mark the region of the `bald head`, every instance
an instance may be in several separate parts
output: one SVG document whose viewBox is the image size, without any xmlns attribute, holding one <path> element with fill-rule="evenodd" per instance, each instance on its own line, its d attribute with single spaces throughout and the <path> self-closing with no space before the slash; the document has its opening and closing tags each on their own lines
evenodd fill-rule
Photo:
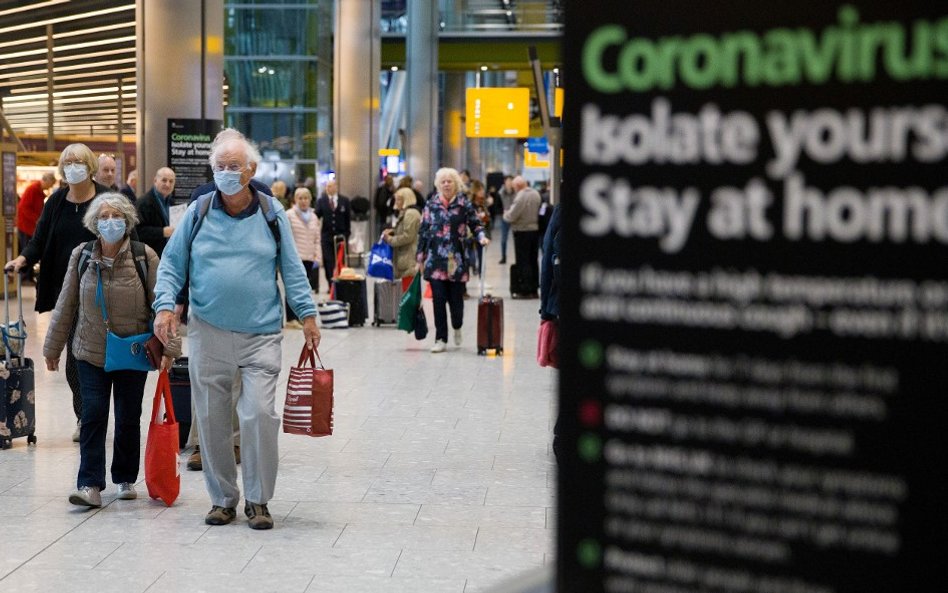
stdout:
<svg viewBox="0 0 948 593">
<path fill-rule="evenodd" d="M 172 195 L 175 186 L 176 176 L 173 170 L 167 167 L 161 167 L 156 173 L 154 180 L 154 187 L 157 193 L 165 197 Z"/>
<path fill-rule="evenodd" d="M 519 192 L 527 187 L 528 185 L 524 178 L 521 176 L 517 176 L 513 178 L 512 183 L 515 190 Z"/>
<path fill-rule="evenodd" d="M 94 179 L 97 182 L 110 188 L 115 186 L 116 170 L 116 162 L 114 158 L 105 154 L 103 154 L 98 157 L 98 169 Z"/>
</svg>

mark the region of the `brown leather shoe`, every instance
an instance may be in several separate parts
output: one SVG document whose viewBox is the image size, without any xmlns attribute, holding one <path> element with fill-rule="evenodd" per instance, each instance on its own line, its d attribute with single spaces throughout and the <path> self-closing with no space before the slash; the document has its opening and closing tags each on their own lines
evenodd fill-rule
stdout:
<svg viewBox="0 0 948 593">
<path fill-rule="evenodd" d="M 188 470 L 195 471 L 202 471 L 203 467 L 202 462 L 199 446 L 195 446 L 195 450 L 189 457 L 186 465 Z"/>
<path fill-rule="evenodd" d="M 273 520 L 268 511 L 267 504 L 258 504 L 247 501 L 245 503 L 245 513 L 248 518 L 248 524 L 251 529 L 262 530 L 271 529 L 273 526 Z"/>
<path fill-rule="evenodd" d="M 214 505 L 205 518 L 205 523 L 209 525 L 225 525 L 231 523 L 236 517 L 236 509 L 233 507 L 223 507 Z"/>
</svg>

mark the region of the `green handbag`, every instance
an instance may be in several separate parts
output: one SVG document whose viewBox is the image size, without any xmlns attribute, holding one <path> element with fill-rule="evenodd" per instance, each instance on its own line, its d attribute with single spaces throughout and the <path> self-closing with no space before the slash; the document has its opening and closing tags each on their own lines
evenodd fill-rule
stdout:
<svg viewBox="0 0 948 593">
<path fill-rule="evenodd" d="M 399 306 L 397 324 L 398 329 L 408 332 L 413 332 L 415 328 L 416 313 L 422 302 L 421 285 L 421 274 L 417 272 L 408 289 L 402 297 Z"/>
</svg>

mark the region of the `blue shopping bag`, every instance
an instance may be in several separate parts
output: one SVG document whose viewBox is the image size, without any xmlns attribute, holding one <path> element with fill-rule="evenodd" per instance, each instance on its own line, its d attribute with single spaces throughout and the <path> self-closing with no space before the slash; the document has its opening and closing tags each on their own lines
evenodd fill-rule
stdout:
<svg viewBox="0 0 948 593">
<path fill-rule="evenodd" d="M 370 252 L 368 261 L 367 274 L 374 277 L 390 280 L 394 280 L 393 251 L 392 247 L 383 241 L 379 241 L 373 245 Z"/>
</svg>

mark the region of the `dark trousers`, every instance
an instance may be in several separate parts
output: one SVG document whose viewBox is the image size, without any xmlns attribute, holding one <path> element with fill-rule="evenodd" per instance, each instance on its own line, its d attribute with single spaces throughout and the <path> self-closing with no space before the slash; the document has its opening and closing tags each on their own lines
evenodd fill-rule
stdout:
<svg viewBox="0 0 948 593">
<path fill-rule="evenodd" d="M 143 371 L 119 371 L 107 372 L 102 368 L 78 359 L 77 363 L 82 391 L 82 422 L 80 432 L 80 466 L 76 487 L 93 486 L 104 490 L 106 456 L 105 443 L 107 435 L 111 394 L 115 403 L 115 421 L 111 475 L 113 483 L 135 483 L 138 478 L 140 463 L 140 424 L 144 391 L 147 373 Z"/>
<path fill-rule="evenodd" d="M 513 235 L 517 268 L 520 278 L 520 287 L 524 294 L 535 294 L 538 289 L 538 263 L 539 235 L 538 231 L 515 231 Z"/>
<path fill-rule="evenodd" d="M 335 268 L 336 260 L 336 256 L 335 247 L 331 237 L 329 241 L 321 240 L 321 245 L 323 256 L 323 267 L 328 285 L 332 287 L 332 279 Z"/>
<path fill-rule="evenodd" d="M 447 320 L 447 307 L 450 306 L 452 329 L 461 329 L 463 322 L 463 297 L 465 290 L 465 283 L 442 280 L 430 280 L 432 291 L 433 306 L 436 334 L 436 340 L 447 342 L 448 335 Z"/>
<path fill-rule="evenodd" d="M 78 422 L 82 419 L 82 398 L 79 373 L 77 366 L 77 361 L 73 354 L 73 341 L 76 329 L 76 324 L 74 320 L 66 344 L 66 356 L 65 373 L 68 384 L 72 393 L 72 400 L 74 413 Z"/>
<path fill-rule="evenodd" d="M 318 293 L 319 289 L 319 267 L 313 262 L 311 261 L 301 260 L 305 270 L 312 290 Z M 286 300 L 286 315 L 287 321 L 298 320 L 299 318 L 291 308 L 288 300 Z"/>
</svg>

